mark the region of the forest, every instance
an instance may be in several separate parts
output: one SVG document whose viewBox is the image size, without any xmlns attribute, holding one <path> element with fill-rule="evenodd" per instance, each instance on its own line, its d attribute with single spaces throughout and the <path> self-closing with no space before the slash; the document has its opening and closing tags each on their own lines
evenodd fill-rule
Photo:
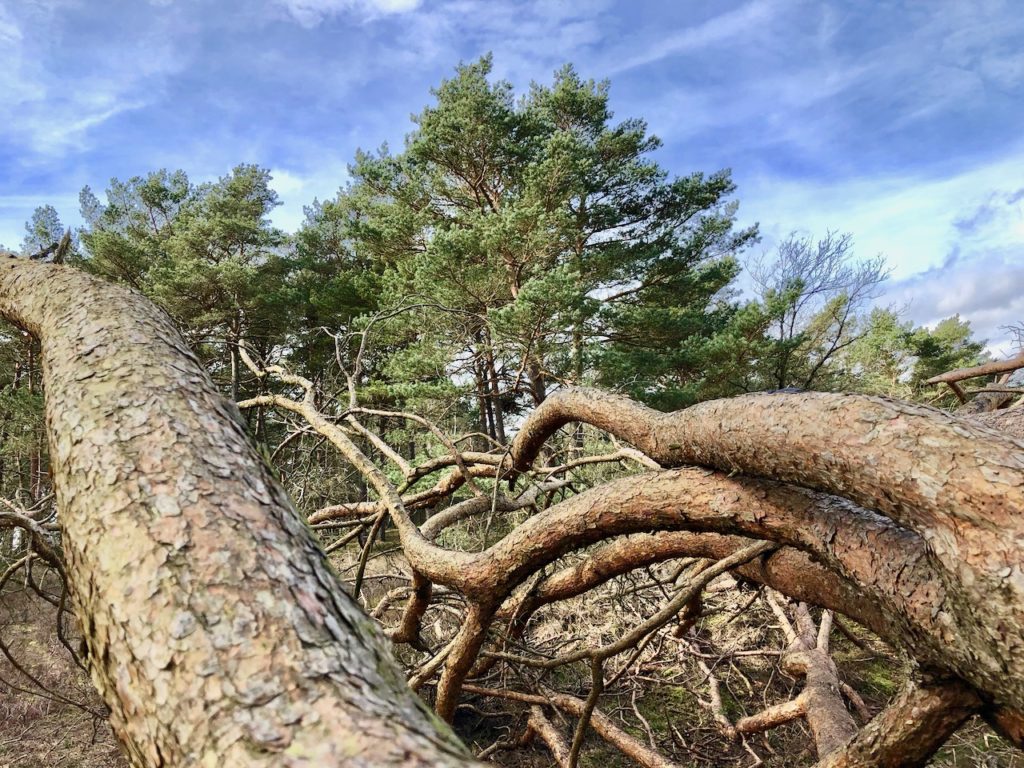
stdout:
<svg viewBox="0 0 1024 768">
<path fill-rule="evenodd" d="M 270 223 L 278 198 L 270 169 L 241 163 L 213 182 L 195 183 L 183 170 L 149 170 L 79 194 L 82 227 L 66 227 L 53 205 L 36 209 L 20 245 L 0 265 L 0 765 L 163 766 L 788 766 L 1024 766 L 1024 379 L 1024 353 L 995 359 L 958 314 L 927 327 L 878 302 L 891 269 L 882 255 L 860 253 L 853 232 L 796 232 L 766 250 L 757 228 L 736 225 L 740 194 L 727 169 L 673 176 L 655 159 L 661 144 L 642 119 L 612 115 L 608 83 L 583 79 L 571 65 L 528 87 L 494 78 L 490 56 L 459 66 L 414 117 L 403 146 L 359 152 L 335 198 L 309 202 L 301 228 L 288 234 Z M 1019 343 L 1024 326 L 1004 330 Z"/>
</svg>

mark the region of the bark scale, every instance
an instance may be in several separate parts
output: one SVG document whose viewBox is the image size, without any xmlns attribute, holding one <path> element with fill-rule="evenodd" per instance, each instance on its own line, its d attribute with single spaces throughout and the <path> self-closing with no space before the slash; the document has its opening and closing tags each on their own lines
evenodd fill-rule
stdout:
<svg viewBox="0 0 1024 768">
<path fill-rule="evenodd" d="M 926 560 L 936 569 L 931 579 L 914 587 L 917 596 L 932 604 L 932 623 L 946 649 L 949 669 L 1019 712 L 1024 705 L 1024 441 L 935 409 L 877 397 L 825 393 L 757 394 L 703 403 L 675 413 L 662 414 L 627 399 L 581 388 L 551 395 L 527 419 L 510 449 L 513 462 L 519 471 L 529 466 L 546 438 L 564 424 L 583 420 L 626 440 L 664 466 L 695 464 L 724 471 L 772 478 L 843 497 L 886 516 L 927 545 Z M 895 572 L 890 587 L 901 590 L 906 575 Z"/>
<path fill-rule="evenodd" d="M 457 740 L 409 690 L 378 628 L 343 591 L 308 529 L 249 441 L 236 408 L 221 397 L 168 318 L 140 295 L 67 268 L 5 257 L 0 260 L 0 314 L 33 332 L 42 342 L 47 426 L 72 599 L 85 634 L 92 679 L 112 711 L 111 722 L 135 766 L 455 766 L 474 764 Z"/>
<path fill-rule="evenodd" d="M 980 709 L 982 703 L 972 690 L 958 681 L 931 681 L 910 685 L 884 710 L 880 713 L 841 749 L 834 751 L 817 764 L 816 768 L 915 768 L 926 765 L 934 754 L 967 718 Z"/>
</svg>

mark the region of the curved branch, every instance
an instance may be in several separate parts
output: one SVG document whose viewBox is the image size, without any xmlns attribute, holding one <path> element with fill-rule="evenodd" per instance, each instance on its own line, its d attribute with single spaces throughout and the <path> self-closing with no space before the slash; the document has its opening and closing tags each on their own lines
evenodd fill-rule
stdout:
<svg viewBox="0 0 1024 768">
<path fill-rule="evenodd" d="M 703 403 L 666 415 L 623 397 L 588 389 L 571 389 L 552 395 L 526 419 L 509 452 L 518 472 L 531 465 L 541 445 L 560 427 L 575 420 L 589 423 L 624 439 L 667 468 L 690 464 L 790 482 L 843 497 L 892 517 L 898 523 L 920 533 L 931 527 L 948 527 L 951 520 L 989 535 L 1005 522 L 1024 530 L 1013 511 L 1024 509 L 1024 446 L 1008 437 L 932 408 L 877 397 L 831 393 L 755 394 Z"/>
<path fill-rule="evenodd" d="M 954 624 L 963 655 L 973 644 L 978 656 L 962 655 L 958 666 L 976 685 L 1018 708 L 1024 706 L 1024 476 L 1024 445 L 1001 433 L 929 408 L 874 397 L 819 393 L 751 395 L 701 404 L 673 414 L 661 414 L 626 399 L 588 390 L 568 390 L 551 396 L 526 420 L 510 451 L 518 471 L 528 468 L 546 437 L 570 421 L 585 421 L 625 439 L 666 467 L 689 463 L 727 471 L 774 478 L 845 497 L 867 508 L 879 511 L 926 540 L 929 558 L 942 568 L 928 588 L 943 591 L 943 600 L 932 601 L 939 623 Z"/>
<path fill-rule="evenodd" d="M 570 390 L 551 397 L 526 420 L 510 451 L 514 466 L 523 471 L 552 431 L 571 420 L 584 420 L 624 438 L 665 466 L 688 462 L 782 479 L 845 496 L 888 515 L 911 530 L 901 529 L 852 505 L 776 483 L 685 469 L 621 482 L 577 496 L 534 517 L 485 552 L 471 555 L 427 547 L 420 531 L 402 533 L 400 506 L 398 523 L 410 562 L 428 578 L 456 588 L 483 608 L 493 609 L 524 579 L 565 552 L 617 535 L 645 530 L 682 529 L 746 534 L 807 550 L 882 605 L 889 637 L 901 636 L 922 660 L 956 673 L 1018 709 L 1024 701 L 1024 639 L 1021 632 L 1024 579 L 1020 574 L 1021 508 L 1024 456 L 1019 444 L 999 434 L 929 409 L 878 398 L 827 394 L 755 395 L 703 404 L 675 414 L 660 414 L 628 400 L 586 390 Z M 290 400 L 284 407 L 301 411 L 305 405 Z"/>
<path fill-rule="evenodd" d="M 547 604 L 571 598 L 589 591 L 610 579 L 639 568 L 672 559 L 690 557 L 720 560 L 752 542 L 746 537 L 684 531 L 663 531 L 655 533 L 640 533 L 609 542 L 591 551 L 578 564 L 559 570 L 503 607 L 497 616 L 512 619 L 511 636 L 517 637 L 536 610 Z M 735 568 L 734 574 L 759 584 L 768 586 L 794 599 L 842 612 L 894 644 L 904 641 L 902 636 L 886 636 L 894 627 L 878 610 L 877 601 L 868 597 L 850 581 L 814 561 L 809 554 L 789 547 L 784 547 L 761 558 Z"/>
<path fill-rule="evenodd" d="M 934 754 L 968 717 L 981 709 L 982 703 L 976 693 L 959 681 L 940 680 L 910 685 L 866 726 L 844 747 L 828 755 L 817 764 L 816 768 L 915 768 L 926 765 Z"/>
<path fill-rule="evenodd" d="M 343 430 L 327 418 L 309 402 L 294 400 L 284 396 L 269 394 L 253 398 L 239 405 L 269 405 L 293 412 L 303 417 L 315 431 L 328 439 L 342 455 L 370 482 L 397 528 L 405 555 L 416 569 L 432 580 L 449 585 L 458 585 L 464 568 L 471 558 L 468 554 L 444 549 L 435 545 L 425 538 L 411 518 L 405 503 L 395 487 L 386 476 L 352 441 Z M 329 516 L 313 516 L 309 522 L 321 522 Z M 461 481 L 461 476 L 457 472 L 453 477 Z"/>
</svg>

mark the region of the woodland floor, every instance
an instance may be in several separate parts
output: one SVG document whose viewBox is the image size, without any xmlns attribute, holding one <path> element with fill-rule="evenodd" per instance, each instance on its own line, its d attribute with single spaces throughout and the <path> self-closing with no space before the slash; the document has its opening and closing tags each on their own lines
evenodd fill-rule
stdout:
<svg viewBox="0 0 1024 768">
<path fill-rule="evenodd" d="M 35 687 L 0 655 L 0 768 L 127 768 L 107 723 L 72 705 L 24 691 Z M 601 709 L 619 720 L 637 737 L 648 739 L 644 720 L 653 733 L 672 734 L 671 756 L 685 766 L 749 766 L 753 759 L 741 749 L 725 747 L 697 696 L 702 692 L 677 666 L 656 664 L 639 670 L 644 687 L 601 698 Z M 52 691 L 98 711 L 102 706 L 86 675 L 77 668 L 53 632 L 53 609 L 19 584 L 9 584 L 0 601 L 0 636 L 19 664 Z M 834 637 L 835 658 L 845 679 L 861 693 L 872 711 L 877 711 L 898 687 L 903 662 L 882 645 L 852 629 L 864 649 L 837 632 Z M 943 768 L 1024 768 L 1024 757 L 997 738 L 983 724 L 971 722 L 959 731 L 931 764 Z M 784 695 L 791 682 L 782 678 L 771 658 L 742 660 L 741 668 L 719 669 L 726 701 L 734 716 L 744 712 L 742 700 L 762 689 Z M 477 751 L 502 737 L 521 732 L 523 724 L 501 712 L 500 706 L 483 703 L 459 710 L 455 725 L 461 736 Z M 769 766 L 780 768 L 813 764 L 809 737 L 801 723 L 774 730 L 750 742 Z M 494 762 L 512 768 L 539 768 L 553 764 L 547 752 L 538 746 L 496 753 Z M 595 737 L 587 745 L 580 765 L 595 768 L 626 768 L 633 764 Z M 698 636 L 721 640 L 715 623 L 727 621 L 713 614 L 702 621 Z M 565 691 L 587 683 L 566 678 L 556 681 Z M 572 724 L 556 721 L 567 734 Z M 731 629 L 733 635 L 750 629 Z M 670 746 L 660 739 L 658 747 Z"/>
<path fill-rule="evenodd" d="M 128 766 L 107 722 L 67 703 L 28 692 L 39 689 L 13 666 L 8 658 L 0 655 L 0 768 L 124 768 Z M 0 605 L 0 635 L 11 654 L 23 668 L 58 696 L 78 702 L 93 710 L 101 710 L 103 706 L 86 674 L 76 666 L 54 632 L 54 609 L 25 588 L 23 584 L 17 582 L 4 591 Z"/>
</svg>

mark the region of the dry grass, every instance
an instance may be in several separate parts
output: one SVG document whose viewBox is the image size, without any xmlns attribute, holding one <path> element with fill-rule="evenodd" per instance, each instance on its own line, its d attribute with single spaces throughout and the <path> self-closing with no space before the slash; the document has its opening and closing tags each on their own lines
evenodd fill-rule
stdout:
<svg viewBox="0 0 1024 768">
<path fill-rule="evenodd" d="M 685 765 L 740 768 L 753 762 L 751 754 L 722 738 L 707 708 L 707 680 L 684 645 L 667 637 L 651 646 L 601 702 L 601 709 L 632 733 Z M 0 655 L 0 768 L 120 768 L 128 766 L 106 722 L 72 705 L 15 689 L 35 687 Z M 781 639 L 770 614 L 757 602 L 751 602 L 752 591 L 737 592 L 725 578 L 708 595 L 705 614 L 687 643 L 720 661 L 709 661 L 720 681 L 726 711 L 732 719 L 791 696 L 797 684 L 779 672 L 776 656 L 729 656 L 746 648 L 781 649 Z M 102 706 L 86 675 L 75 665 L 54 634 L 54 608 L 16 583 L 0 597 L 0 634 L 19 663 L 47 687 L 96 711 Z M 662 602 L 661 590 L 643 588 L 643 577 L 621 577 L 587 596 L 548 608 L 535 618 L 529 642 L 550 651 L 610 641 Z M 858 644 L 834 632 L 834 654 L 844 678 L 860 692 L 873 712 L 879 710 L 900 687 L 908 666 L 870 634 L 847 623 Z M 972 721 L 957 733 L 931 764 L 937 768 L 1024 768 L 1023 756 L 994 735 L 984 723 Z M 522 732 L 524 715 L 498 702 L 476 700 L 459 711 L 455 724 L 462 738 L 477 748 Z M 751 738 L 750 747 L 772 768 L 813 765 L 808 729 L 800 722 Z M 387 538 L 375 549 L 384 555 L 369 561 L 366 590 L 371 606 L 389 589 L 402 584 L 401 556 L 391 551 L 395 543 Z M 538 745 L 496 753 L 494 763 L 517 768 L 538 768 L 552 764 L 546 750 Z M 598 768 L 625 768 L 632 763 L 595 737 L 589 738 L 581 764 Z M 563 668 L 545 679 L 544 684 L 584 696 L 589 683 L 585 671 Z M 458 625 L 455 605 L 433 612 L 426 632 L 436 645 Z M 348 577 L 354 560 L 350 551 L 335 556 L 335 566 Z M 519 687 L 525 680 L 504 674 L 501 683 Z M 553 715 L 568 738 L 573 723 Z"/>
<path fill-rule="evenodd" d="M 0 655 L 0 768 L 122 768 L 128 765 L 105 719 L 98 718 L 70 704 L 39 695 L 38 689 L 5 658 Z M 78 702 L 95 711 L 102 711 L 102 705 L 88 678 L 74 663 L 66 649 L 60 644 L 54 631 L 55 611 L 49 604 L 23 588 L 21 584 L 14 584 L 0 596 L 0 633 L 14 658 L 37 680 L 61 697 Z"/>
</svg>

